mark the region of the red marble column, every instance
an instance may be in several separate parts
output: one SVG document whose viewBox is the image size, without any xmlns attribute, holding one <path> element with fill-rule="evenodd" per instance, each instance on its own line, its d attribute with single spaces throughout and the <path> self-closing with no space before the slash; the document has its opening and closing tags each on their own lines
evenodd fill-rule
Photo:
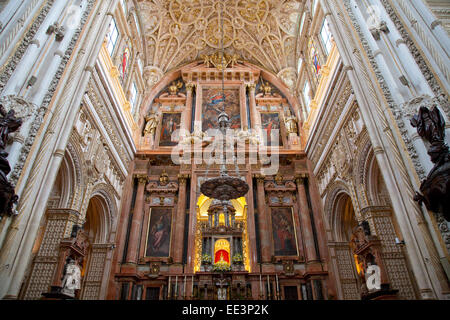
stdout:
<svg viewBox="0 0 450 320">
<path fill-rule="evenodd" d="M 256 109 L 255 91 L 256 85 L 257 84 L 251 83 L 253 84 L 248 84 L 249 96 L 249 102 L 250 116 L 252 129 L 255 129 L 261 126 L 260 121 L 258 117 L 258 113 Z"/>
<path fill-rule="evenodd" d="M 127 259 L 127 263 L 132 263 L 136 264 L 138 260 L 138 246 L 140 242 L 141 226 L 143 218 L 144 196 L 145 188 L 147 180 L 147 175 L 138 175 L 138 185 L 135 204 L 133 210 L 133 214 L 130 231 L 130 235 L 128 243 Z"/>
<path fill-rule="evenodd" d="M 260 175 L 256 175 L 257 185 L 257 203 L 259 219 L 258 218 L 260 240 L 261 254 L 261 259 L 263 263 L 271 262 L 271 249 L 270 232 L 268 214 L 268 209 L 265 205 L 264 176 Z"/>
<path fill-rule="evenodd" d="M 307 262 L 313 261 L 317 261 L 317 258 L 313 233 L 310 214 L 305 187 L 304 185 L 306 176 L 301 175 L 296 178 L 298 193 L 298 199 L 300 210 L 300 219 L 302 227 L 303 233 L 303 239 L 305 246 L 305 258 Z"/>
<path fill-rule="evenodd" d="M 186 101 L 186 107 L 183 120 L 182 129 L 184 129 L 189 132 L 190 132 L 191 121 L 192 113 L 192 103 L 193 105 L 192 96 L 192 92 L 195 85 L 191 83 L 187 83 L 186 86 L 186 94 L 187 92 Z"/>
<path fill-rule="evenodd" d="M 174 230 L 174 240 L 172 244 L 173 259 L 174 263 L 182 263 L 183 246 L 184 230 L 186 209 L 186 182 L 188 175 L 181 174 L 178 176 L 179 184 L 178 199 L 176 216 Z"/>
</svg>

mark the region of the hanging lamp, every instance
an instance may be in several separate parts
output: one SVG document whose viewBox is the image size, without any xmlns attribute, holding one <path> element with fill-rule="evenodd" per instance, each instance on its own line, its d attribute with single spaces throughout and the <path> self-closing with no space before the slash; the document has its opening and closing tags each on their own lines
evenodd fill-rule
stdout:
<svg viewBox="0 0 450 320">
<path fill-rule="evenodd" d="M 220 200 L 224 202 L 242 197 L 249 191 L 249 187 L 247 183 L 239 177 L 238 167 L 236 162 L 236 170 L 238 174 L 238 177 L 229 176 L 224 157 L 225 152 L 222 153 L 222 163 L 220 169 L 220 173 L 219 177 L 210 178 L 203 182 L 200 187 L 200 191 L 207 197 Z M 225 110 L 225 102 L 226 98 L 224 90 L 225 67 L 224 60 L 224 32 L 223 21 L 222 6 L 220 6 L 221 36 L 222 81 L 222 111 L 218 117 L 218 121 L 219 129 L 222 134 L 224 151 L 227 149 L 225 134 L 230 127 L 230 119 Z M 233 154 L 233 160 L 236 161 L 236 159 Z"/>
</svg>

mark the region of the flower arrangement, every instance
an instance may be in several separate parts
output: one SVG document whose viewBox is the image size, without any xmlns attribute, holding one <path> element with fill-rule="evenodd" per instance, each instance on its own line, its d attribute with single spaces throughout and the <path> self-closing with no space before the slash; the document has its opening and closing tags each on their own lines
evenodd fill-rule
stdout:
<svg viewBox="0 0 450 320">
<path fill-rule="evenodd" d="M 220 261 L 213 264 L 212 269 L 215 272 L 226 272 L 231 270 L 231 266 L 226 262 L 224 261 Z"/>
<path fill-rule="evenodd" d="M 235 254 L 232 258 L 232 260 L 234 264 L 242 264 L 243 262 L 243 258 L 241 254 L 239 253 Z"/>
<path fill-rule="evenodd" d="M 204 253 L 206 254 L 203 254 L 201 260 L 203 265 L 204 264 L 211 264 L 212 260 L 212 259 L 211 255 Z"/>
</svg>

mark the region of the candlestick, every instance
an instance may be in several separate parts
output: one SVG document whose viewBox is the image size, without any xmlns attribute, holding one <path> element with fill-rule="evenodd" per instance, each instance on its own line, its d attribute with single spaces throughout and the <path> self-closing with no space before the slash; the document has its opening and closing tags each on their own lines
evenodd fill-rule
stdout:
<svg viewBox="0 0 450 320">
<path fill-rule="evenodd" d="M 267 279 L 268 291 L 268 298 L 269 298 L 271 293 L 270 289 L 269 276 L 270 275 L 267 275 Z"/>
<path fill-rule="evenodd" d="M 186 294 L 186 280 L 187 276 L 185 275 L 184 280 L 183 293 L 183 297 L 185 300 Z"/>
</svg>

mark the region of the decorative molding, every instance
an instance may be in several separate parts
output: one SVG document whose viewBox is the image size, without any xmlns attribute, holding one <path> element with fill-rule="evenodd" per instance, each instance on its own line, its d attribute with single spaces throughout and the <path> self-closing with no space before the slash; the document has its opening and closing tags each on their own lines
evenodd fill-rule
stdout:
<svg viewBox="0 0 450 320">
<path fill-rule="evenodd" d="M 28 46 L 31 44 L 36 33 L 45 19 L 55 0 L 47 0 L 44 4 L 39 14 L 26 32 L 24 37 L 18 46 L 16 50 L 9 59 L 0 69 L 0 95 L 2 92 L 4 87 L 9 80 L 12 74 L 15 70 L 18 64 L 27 50 Z M 11 32 L 6 40 L 2 45 L 0 49 L 0 56 L 3 56 L 4 52 L 10 47 L 12 41 L 23 26 L 39 0 L 33 0 L 32 4 L 27 9 L 23 16 L 18 20 L 18 24 L 16 26 Z"/>
<path fill-rule="evenodd" d="M 21 174 L 27 158 L 43 120 L 44 116 L 56 90 L 58 83 L 62 76 L 80 35 L 83 27 L 87 20 L 88 16 L 92 9 L 95 2 L 95 0 L 88 0 L 88 4 L 81 18 L 80 27 L 75 31 L 54 77 L 49 87 L 41 105 L 37 111 L 34 119 L 30 126 L 29 134 L 20 150 L 20 154 L 17 162 L 9 178 L 12 184 L 16 184 Z M 54 1 L 48 1 L 47 6 L 42 11 L 35 24 L 36 31 L 32 28 L 30 36 L 32 38 L 42 22 L 40 19 L 44 19 Z M 3 76 L 0 76 L 0 90 L 2 90 L 23 55 L 23 52 L 15 61 L 14 66 L 11 65 L 12 70 L 8 69 L 10 72 L 5 81 Z"/>
</svg>

